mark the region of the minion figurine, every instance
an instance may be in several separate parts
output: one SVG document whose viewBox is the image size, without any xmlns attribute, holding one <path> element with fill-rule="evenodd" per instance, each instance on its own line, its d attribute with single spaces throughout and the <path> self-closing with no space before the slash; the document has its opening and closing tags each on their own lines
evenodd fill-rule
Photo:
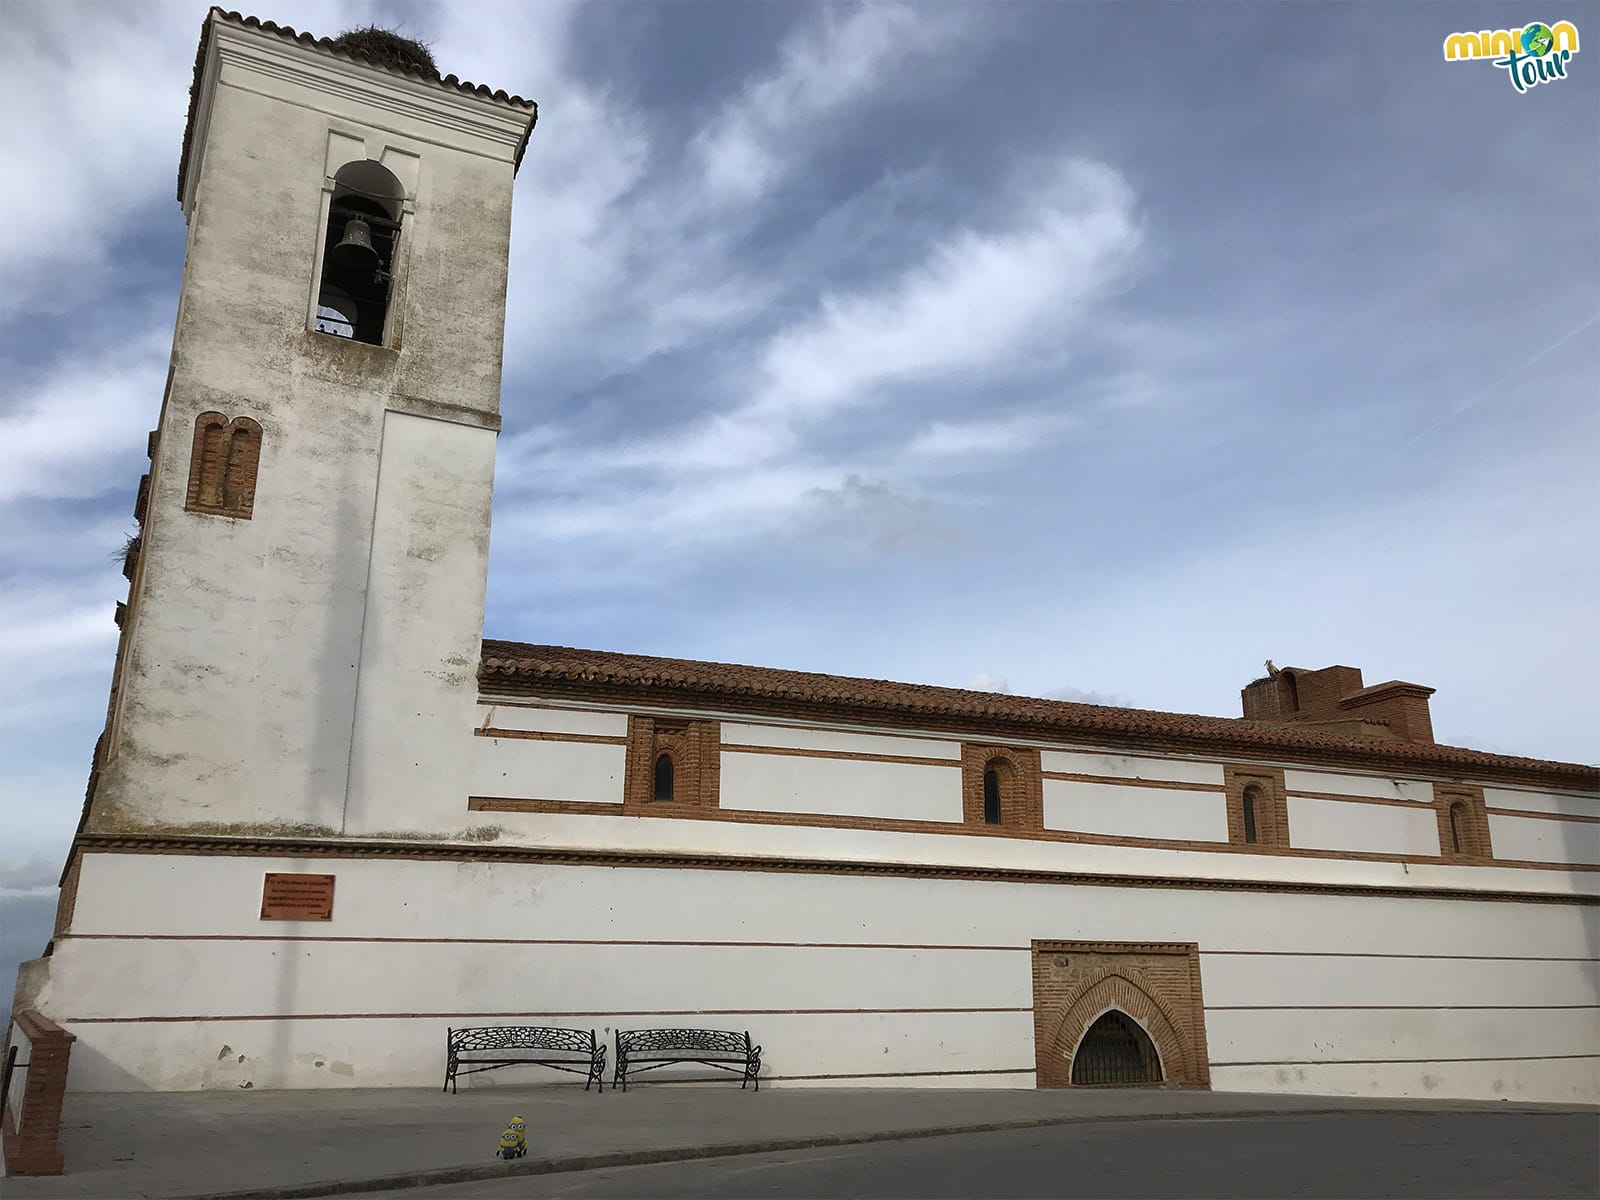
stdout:
<svg viewBox="0 0 1600 1200">
<path fill-rule="evenodd" d="M 527 1152 L 524 1118 L 519 1115 L 513 1117 L 499 1139 L 498 1156 L 507 1159 L 524 1157 Z"/>
</svg>

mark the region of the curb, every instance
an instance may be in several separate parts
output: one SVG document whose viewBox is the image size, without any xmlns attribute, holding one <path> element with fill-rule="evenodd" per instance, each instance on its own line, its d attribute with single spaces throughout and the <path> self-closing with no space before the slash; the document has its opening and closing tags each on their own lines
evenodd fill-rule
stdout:
<svg viewBox="0 0 1600 1200">
<path fill-rule="evenodd" d="M 417 1170 L 382 1176 L 318 1182 L 222 1193 L 198 1193 L 178 1200 L 282 1200 L 442 1186 L 460 1183 L 588 1171 L 606 1168 L 691 1161 L 715 1158 L 1003 1131 L 1075 1125 L 1151 1121 L 1379 1115 L 1404 1116 L 1505 1111 L 1475 1109 L 1449 1110 L 1396 1107 L 1392 1108 L 1256 1109 L 1120 1114 L 1083 1114 L 861 1133 L 826 1134 L 795 1138 L 772 1138 L 755 1141 L 606 1152 L 595 1154 Z M 1563 1115 L 1591 1110 L 1570 1109 L 1520 1110 L 1535 1115 Z"/>
</svg>

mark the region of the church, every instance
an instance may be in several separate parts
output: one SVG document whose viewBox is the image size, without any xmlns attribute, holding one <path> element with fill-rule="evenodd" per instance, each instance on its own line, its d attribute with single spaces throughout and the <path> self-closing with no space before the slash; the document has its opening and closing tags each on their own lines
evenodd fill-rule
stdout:
<svg viewBox="0 0 1600 1200">
<path fill-rule="evenodd" d="M 441 73 L 379 38 L 329 40 L 213 8 L 202 29 L 176 187 L 189 234 L 169 375 L 136 497 L 114 681 L 48 949 L 19 972 L 10 1042 L 61 1068 L 68 1091 L 440 1086 L 450 1028 L 545 1025 L 597 1032 L 673 1026 L 750 1032 L 772 1086 L 1074 1087 L 1113 1083 L 1331 1095 L 1597 1102 L 1600 1087 L 1600 769 L 1437 745 L 1423 684 L 1366 681 L 1356 667 L 1276 668 L 1244 686 L 1238 718 L 1162 713 L 801 672 L 498 641 L 483 631 L 513 189 L 538 114 L 533 102 Z M 482 1087 L 559 1078 L 515 1070 L 461 1082 Z"/>
</svg>

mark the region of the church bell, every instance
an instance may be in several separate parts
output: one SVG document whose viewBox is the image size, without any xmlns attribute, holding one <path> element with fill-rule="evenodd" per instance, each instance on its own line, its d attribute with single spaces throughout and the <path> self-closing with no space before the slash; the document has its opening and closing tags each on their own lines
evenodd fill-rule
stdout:
<svg viewBox="0 0 1600 1200">
<path fill-rule="evenodd" d="M 375 271 L 380 265 L 380 257 L 372 242 L 370 226 L 360 216 L 353 216 L 347 222 L 342 239 L 332 250 L 333 259 L 340 267 L 362 271 Z"/>
</svg>

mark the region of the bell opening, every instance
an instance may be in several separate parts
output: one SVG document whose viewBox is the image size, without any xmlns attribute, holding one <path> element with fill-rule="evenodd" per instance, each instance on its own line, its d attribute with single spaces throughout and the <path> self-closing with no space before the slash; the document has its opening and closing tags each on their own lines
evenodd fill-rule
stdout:
<svg viewBox="0 0 1600 1200">
<path fill-rule="evenodd" d="M 336 193 L 330 208 L 317 316 L 313 327 L 318 331 L 373 344 L 382 344 L 390 290 L 392 260 L 399 229 L 382 204 L 361 195 Z"/>
</svg>

